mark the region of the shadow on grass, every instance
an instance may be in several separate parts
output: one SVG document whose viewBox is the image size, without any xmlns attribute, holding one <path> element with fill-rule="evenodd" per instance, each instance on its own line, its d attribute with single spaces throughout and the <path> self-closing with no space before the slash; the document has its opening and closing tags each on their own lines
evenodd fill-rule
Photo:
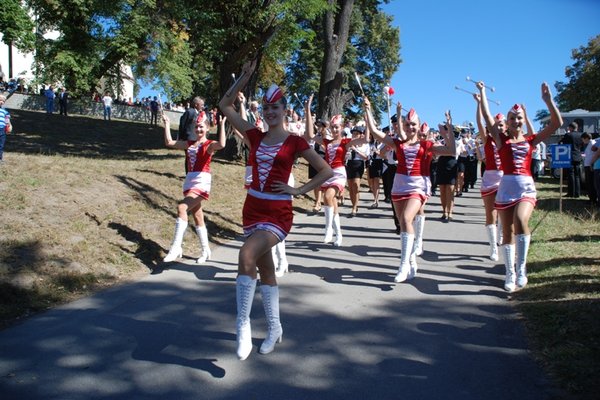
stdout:
<svg viewBox="0 0 600 400">
<path fill-rule="evenodd" d="M 6 144 L 7 151 L 29 154 L 54 154 L 67 155 L 90 158 L 135 159 L 153 160 L 177 158 L 182 157 L 178 151 L 167 154 L 153 154 L 153 150 L 164 149 L 162 130 L 160 127 L 151 128 L 144 124 L 121 121 L 105 121 L 86 117 L 74 116 L 67 117 L 56 115 L 48 116 L 42 113 L 18 110 L 12 112 L 15 122 L 15 127 L 10 139 Z"/>
<path fill-rule="evenodd" d="M 571 235 L 566 237 L 558 238 L 551 238 L 546 241 L 548 242 L 600 242 L 600 235 Z"/>
<path fill-rule="evenodd" d="M 565 257 L 561 258 L 555 258 L 547 260 L 536 262 L 528 262 L 527 267 L 529 271 L 541 272 L 559 267 L 567 267 L 590 266 L 596 265 L 600 264 L 600 257 L 595 258 L 593 257 Z"/>
<path fill-rule="evenodd" d="M 595 399 L 600 388 L 600 382 L 597 378 L 600 373 L 600 343 L 598 339 L 600 335 L 600 299 L 563 299 L 558 301 L 554 298 L 529 302 L 524 298 L 533 288 L 529 288 L 524 291 L 516 293 L 515 297 L 522 302 L 518 304 L 519 310 L 527 315 L 528 327 L 533 325 L 534 329 L 528 329 L 529 335 L 535 337 L 536 352 L 540 357 L 547 370 L 572 393 L 577 395 L 579 399 Z M 561 291 L 560 284 L 544 290 L 553 290 Z"/>
<path fill-rule="evenodd" d="M 114 281 L 113 277 L 103 274 L 99 275 L 87 272 L 77 271 L 77 264 L 72 265 L 71 260 L 54 258 L 46 256 L 43 247 L 40 242 L 35 241 L 15 244 L 1 241 L 2 255 L 0 265 L 9 266 L 2 271 L 2 279 L 0 283 L 0 329 L 9 326 L 19 319 L 24 318 L 71 300 L 76 296 L 89 293 Z M 43 269 L 49 266 L 57 270 L 51 275 L 46 274 Z M 42 284 L 38 284 L 41 279 L 46 281 Z"/>
<path fill-rule="evenodd" d="M 110 222 L 107 226 L 112 229 L 113 229 L 128 241 L 136 244 L 137 246 L 134 252 L 124 247 L 119 246 L 123 252 L 129 253 L 133 255 L 145 265 L 152 272 L 161 268 L 159 261 L 161 261 L 163 248 L 153 240 L 147 239 L 139 232 L 134 230 L 127 226 L 116 222 Z"/>
</svg>

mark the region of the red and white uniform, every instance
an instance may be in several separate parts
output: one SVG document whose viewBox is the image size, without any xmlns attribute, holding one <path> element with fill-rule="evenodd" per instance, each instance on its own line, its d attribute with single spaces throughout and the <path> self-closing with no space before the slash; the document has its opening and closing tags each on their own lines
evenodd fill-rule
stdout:
<svg viewBox="0 0 600 400">
<path fill-rule="evenodd" d="M 517 143 L 511 143 L 507 137 L 499 151 L 502 168 L 504 172 L 496 195 L 495 208 L 500 209 L 505 209 L 513 206 L 522 201 L 529 201 L 535 205 L 536 201 L 536 191 L 534 181 L 531 173 L 530 166 L 533 152 L 535 147 L 530 144 L 535 139 L 535 135 L 527 136 L 524 141 Z"/>
<path fill-rule="evenodd" d="M 480 191 L 482 197 L 496 194 L 502 177 L 503 173 L 500 157 L 498 153 L 496 144 L 492 137 L 488 135 L 484 148 L 485 161 L 485 170 L 482 179 Z"/>
<path fill-rule="evenodd" d="M 392 201 L 399 201 L 411 198 L 418 198 L 424 203 L 431 194 L 430 167 L 433 155 L 431 149 L 434 145 L 432 141 L 423 140 L 411 145 L 403 143 L 398 139 L 393 139 L 396 146 L 397 164 L 397 168 L 392 189 Z"/>
<path fill-rule="evenodd" d="M 333 171 L 334 175 L 321 185 L 321 190 L 325 191 L 327 188 L 334 187 L 338 189 L 341 194 L 344 190 L 347 179 L 345 164 L 345 157 L 347 150 L 347 145 L 353 139 L 345 138 L 338 143 L 334 143 L 330 140 L 323 138 L 323 144 L 325 148 L 325 161 L 329 164 Z"/>
<path fill-rule="evenodd" d="M 257 230 L 266 230 L 274 234 L 280 240 L 284 240 L 291 228 L 293 220 L 292 203 L 292 195 L 284 193 L 275 193 L 271 191 L 271 186 L 275 181 L 288 182 L 294 162 L 298 155 L 310 147 L 304 138 L 297 136 L 289 135 L 283 142 L 273 145 L 267 145 L 262 142 L 265 134 L 257 128 L 246 131 L 250 146 L 249 162 L 252 166 L 252 182 L 248 190 L 243 209 L 243 225 L 244 233 L 247 237 Z"/>
<path fill-rule="evenodd" d="M 196 141 L 188 141 L 189 146 L 186 150 L 186 160 L 188 172 L 183 185 L 183 192 L 184 196 L 191 194 L 195 194 L 207 200 L 208 200 L 211 188 L 211 179 L 210 166 L 212 154 L 207 151 L 210 144 L 215 141 L 207 140 L 205 142 L 196 144 Z"/>
</svg>

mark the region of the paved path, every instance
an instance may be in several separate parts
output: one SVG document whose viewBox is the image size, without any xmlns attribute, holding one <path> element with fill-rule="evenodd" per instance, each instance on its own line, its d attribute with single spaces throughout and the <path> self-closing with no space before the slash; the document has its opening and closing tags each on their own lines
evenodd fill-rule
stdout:
<svg viewBox="0 0 600 400">
<path fill-rule="evenodd" d="M 423 256 L 419 258 L 419 277 L 409 283 L 393 284 L 399 261 L 399 237 L 394 234 L 388 204 L 377 210 L 368 210 L 368 194 L 364 194 L 358 218 L 342 217 L 345 244 L 340 249 L 321 244 L 323 216 L 299 214 L 287 244 L 291 272 L 280 280 L 281 306 L 284 340 L 269 356 L 256 353 L 266 331 L 261 299 L 257 290 L 252 313 L 255 351 L 245 362 L 238 361 L 235 354 L 235 277 L 239 241 L 216 249 L 209 264 L 198 267 L 190 258 L 162 273 L 60 307 L 0 333 L 0 399 L 14 399 L 348 399 L 549 399 L 554 397 L 549 383 L 529 355 L 520 321 L 503 292 L 503 267 L 488 260 L 480 196 L 472 191 L 458 200 L 453 223 L 439 222 L 439 198 L 432 198 L 428 207 Z M 350 210 L 344 206 L 342 216 Z"/>
</svg>

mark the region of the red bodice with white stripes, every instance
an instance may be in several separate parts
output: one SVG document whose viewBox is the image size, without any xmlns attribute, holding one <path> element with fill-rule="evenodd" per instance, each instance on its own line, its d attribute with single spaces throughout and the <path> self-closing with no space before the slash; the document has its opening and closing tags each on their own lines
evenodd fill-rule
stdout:
<svg viewBox="0 0 600 400">
<path fill-rule="evenodd" d="M 424 140 L 412 145 L 408 145 L 397 139 L 393 139 L 396 145 L 397 165 L 397 169 L 396 173 L 399 174 L 414 176 L 430 176 L 430 167 L 432 159 L 432 154 L 431 149 L 434 143 L 433 142 Z"/>
<path fill-rule="evenodd" d="M 511 143 L 507 137 L 499 151 L 499 154 L 503 170 L 505 175 L 527 175 L 531 176 L 531 170 L 530 168 L 533 151 L 535 147 L 530 144 L 535 139 L 535 135 L 532 135 L 525 138 L 525 141 L 517 143 Z"/>
<path fill-rule="evenodd" d="M 325 160 L 333 169 L 345 166 L 344 162 L 346 151 L 347 144 L 353 139 L 348 138 L 344 138 L 338 143 L 332 143 L 332 140 L 323 139 L 323 144 L 325 148 Z"/>
<path fill-rule="evenodd" d="M 207 150 L 210 144 L 215 141 L 209 140 L 204 141 L 206 142 L 196 144 L 196 141 L 188 141 L 189 146 L 186 150 L 186 159 L 187 167 L 188 172 L 210 172 L 210 163 L 213 156 Z"/>
<path fill-rule="evenodd" d="M 252 165 L 252 180 L 251 189 L 262 192 L 271 192 L 271 184 L 277 181 L 288 182 L 289 177 L 296 157 L 303 151 L 308 149 L 309 145 L 303 137 L 290 135 L 282 142 L 272 145 L 266 145 L 262 141 L 266 134 L 258 129 L 252 129 L 245 132 L 250 142 L 250 153 L 248 165 Z"/>
<path fill-rule="evenodd" d="M 486 163 L 485 164 L 485 170 L 502 170 L 502 167 L 500 157 L 498 153 L 496 144 L 493 138 L 488 135 L 486 142 L 484 146 L 485 158 Z"/>
</svg>

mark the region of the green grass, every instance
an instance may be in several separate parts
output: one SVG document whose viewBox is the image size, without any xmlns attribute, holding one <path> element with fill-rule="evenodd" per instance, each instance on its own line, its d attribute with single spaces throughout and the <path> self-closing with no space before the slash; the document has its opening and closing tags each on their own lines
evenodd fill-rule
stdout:
<svg viewBox="0 0 600 400">
<path fill-rule="evenodd" d="M 562 386 L 578 398 L 595 399 L 600 389 L 600 295 L 600 223 L 597 212 L 588 205 L 587 199 L 563 199 L 563 212 L 559 213 L 558 180 L 543 177 L 537 185 L 539 201 L 529 226 L 534 230 L 528 260 L 529 285 L 514 295 L 517 307 L 524 317 L 532 348 L 537 359 Z"/>
</svg>

